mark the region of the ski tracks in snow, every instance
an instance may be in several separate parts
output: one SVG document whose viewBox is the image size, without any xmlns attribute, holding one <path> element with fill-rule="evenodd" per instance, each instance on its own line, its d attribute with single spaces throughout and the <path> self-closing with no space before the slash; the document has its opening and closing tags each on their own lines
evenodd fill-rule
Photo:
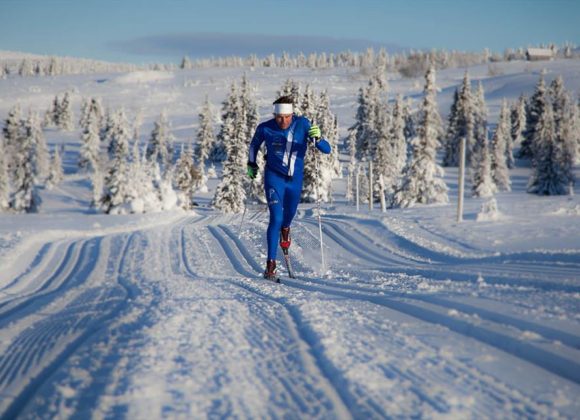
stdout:
<svg viewBox="0 0 580 420">
<path fill-rule="evenodd" d="M 573 417 L 579 407 L 575 399 L 580 389 L 580 335 L 574 331 L 577 320 L 559 321 L 552 306 L 574 305 L 578 289 L 576 265 L 564 256 L 551 256 L 554 261 L 532 255 L 490 256 L 463 258 L 424 248 L 371 221 L 362 222 L 345 217 L 326 218 L 323 227 L 330 258 L 330 276 L 320 277 L 310 268 L 318 253 L 316 220 L 306 217 L 294 224 L 292 253 L 299 278 L 277 285 L 261 279 L 263 223 L 248 214 L 243 240 L 236 235 L 238 219 L 209 212 L 201 216 L 183 219 L 171 226 L 81 240 L 65 240 L 45 245 L 27 269 L 0 289 L 0 416 L 4 418 L 37 416 L 150 418 L 155 417 L 216 417 L 361 418 L 454 416 Z M 505 305 L 506 296 L 514 297 L 515 305 Z"/>
</svg>

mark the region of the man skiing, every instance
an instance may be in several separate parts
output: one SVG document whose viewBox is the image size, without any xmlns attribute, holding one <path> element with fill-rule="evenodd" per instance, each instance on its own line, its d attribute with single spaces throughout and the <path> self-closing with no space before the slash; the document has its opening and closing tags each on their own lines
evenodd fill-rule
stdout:
<svg viewBox="0 0 580 420">
<path fill-rule="evenodd" d="M 264 178 L 264 186 L 269 209 L 269 223 L 267 231 L 267 241 L 268 251 L 266 269 L 264 273 L 264 278 L 277 281 L 276 266 L 276 260 L 278 240 L 282 249 L 286 253 L 291 243 L 290 234 L 290 227 L 292 220 L 296 213 L 302 190 L 304 162 L 308 144 L 314 144 L 319 151 L 326 154 L 330 153 L 331 149 L 330 144 L 322 138 L 320 128 L 316 125 L 312 125 L 308 119 L 302 116 L 298 116 L 293 113 L 293 99 L 289 96 L 284 96 L 277 99 L 274 103 L 274 118 L 260 124 L 257 128 L 249 148 L 249 157 L 247 167 L 247 175 L 253 179 L 257 176 L 258 168 L 256 162 L 257 154 L 264 141 L 266 145 L 266 159 Z"/>
</svg>

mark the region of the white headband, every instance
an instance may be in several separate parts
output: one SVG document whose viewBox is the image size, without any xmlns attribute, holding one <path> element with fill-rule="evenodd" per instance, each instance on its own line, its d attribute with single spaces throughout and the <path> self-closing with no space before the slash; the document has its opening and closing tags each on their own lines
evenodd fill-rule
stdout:
<svg viewBox="0 0 580 420">
<path fill-rule="evenodd" d="M 285 115 L 292 114 L 293 112 L 293 105 L 289 103 L 276 103 L 278 104 L 274 104 L 274 113 L 277 115 Z"/>
</svg>

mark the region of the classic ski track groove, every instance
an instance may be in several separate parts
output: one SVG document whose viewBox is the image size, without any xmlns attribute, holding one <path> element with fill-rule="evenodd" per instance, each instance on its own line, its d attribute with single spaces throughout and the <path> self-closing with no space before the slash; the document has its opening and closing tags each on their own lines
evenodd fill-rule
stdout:
<svg viewBox="0 0 580 420">
<path fill-rule="evenodd" d="M 407 310 L 399 305 L 388 305 L 380 299 L 375 299 L 371 296 L 358 296 L 334 290 L 329 287 L 312 287 L 287 279 L 282 283 L 297 289 L 309 291 L 317 291 L 322 293 L 351 299 L 360 300 L 390 308 L 427 322 L 439 324 L 449 328 L 449 326 L 441 322 L 434 322 L 428 317 L 417 317 L 416 312 Z M 230 239 L 237 246 L 240 253 L 244 258 L 250 258 L 245 261 L 249 266 L 253 268 L 258 265 L 245 246 L 237 236 L 230 229 L 224 226 L 219 227 L 228 235 Z M 247 275 L 247 271 L 242 266 L 241 271 L 237 269 L 240 265 L 232 251 L 230 251 L 230 260 L 234 268 L 242 275 Z M 473 382 L 481 381 L 485 381 L 488 388 L 493 388 L 497 379 L 489 377 L 487 381 L 480 377 L 482 373 L 478 373 Z M 503 350 L 492 343 L 487 343 L 473 335 L 465 332 L 450 328 L 461 335 L 472 338 L 496 348 Z M 528 397 L 523 397 L 530 406 L 537 407 L 541 405 Z M 223 247 L 223 238 L 220 240 L 221 233 L 217 235 L 213 234 Z M 380 416 L 385 416 L 384 411 L 379 409 Z M 467 366 L 459 365 L 464 372 Z M 417 393 L 421 394 L 421 390 L 415 389 Z M 428 395 L 421 395 L 428 400 Z M 372 408 L 365 407 L 373 412 Z M 401 371 L 399 376 L 404 376 Z M 438 405 L 434 401 L 434 406 Z M 493 391 L 488 390 L 489 394 Z M 214 232 L 217 233 L 214 227 Z"/>
<path fill-rule="evenodd" d="M 98 290 L 89 289 L 74 297 L 73 302 L 80 301 L 71 307 L 67 305 L 59 312 L 51 314 L 33 324 L 33 329 L 26 332 L 25 337 L 19 337 L 9 345 L 15 349 L 6 353 L 11 354 L 20 353 L 20 363 L 16 363 L 9 358 L 0 360 L 0 372 L 4 372 L 0 385 L 10 384 L 5 379 L 10 372 L 10 365 L 15 365 L 22 375 L 30 373 L 27 383 L 21 379 L 19 383 L 21 389 L 13 395 L 14 399 L 0 416 L 4 419 L 16 418 L 22 412 L 44 383 L 50 380 L 51 375 L 66 363 L 68 359 L 94 335 L 104 328 L 107 322 L 117 316 L 126 304 L 129 291 L 127 290 L 124 298 L 118 300 L 116 306 L 103 313 L 102 309 L 98 312 L 100 316 L 95 317 L 93 308 L 87 309 L 86 303 L 90 295 L 104 293 L 106 298 L 93 301 L 94 308 L 108 304 L 108 298 L 114 290 Z M 124 265 L 135 234 L 134 232 L 125 242 L 120 260 L 118 275 Z M 65 335 L 76 337 L 54 354 L 48 354 L 57 348 L 58 340 Z M 80 285 L 89 276 L 85 276 L 77 282 L 70 284 L 70 288 Z M 70 318 L 70 323 L 55 322 L 59 317 Z M 78 310 L 86 314 L 80 318 L 74 316 Z M 119 276 L 116 283 L 126 289 Z M 41 329 L 42 323 L 48 323 L 49 329 Z M 37 363 L 42 359 L 45 363 L 32 366 L 35 359 Z M 18 372 L 13 369 L 14 373 L 10 379 L 15 380 Z M 36 333 L 36 328 L 41 328 L 40 334 Z M 69 276 L 73 276 L 77 272 L 73 270 Z M 97 245 L 97 256 L 100 249 Z M 26 357 L 29 363 L 23 362 Z M 41 342 L 43 346 L 36 346 Z"/>
<path fill-rule="evenodd" d="M 342 417 L 353 415 L 353 409 L 347 405 L 342 391 L 338 389 L 329 378 L 325 366 L 328 362 L 320 360 L 313 348 L 313 343 L 304 334 L 300 325 L 297 309 L 286 303 L 234 278 L 224 277 L 218 277 L 219 280 L 224 281 L 236 287 L 241 288 L 250 293 L 275 304 L 282 309 L 287 323 L 292 329 L 291 336 L 298 340 L 295 346 L 307 361 L 309 357 L 315 368 L 320 381 L 331 391 L 330 400 L 335 402 L 334 412 Z M 236 272 L 246 277 L 254 278 L 254 273 L 247 271 L 239 261 L 233 250 L 215 226 L 207 225 L 206 228 L 229 260 L 232 267 Z M 198 281 L 207 277 L 196 273 L 191 266 L 185 253 L 186 245 L 186 236 L 182 230 L 181 237 L 181 252 L 184 269 L 187 274 Z M 307 405 L 302 401 L 303 397 L 294 391 L 294 386 L 290 385 L 284 377 L 278 377 L 277 372 L 270 372 L 275 375 L 295 401 L 297 405 L 305 409 Z M 277 331 L 280 327 L 267 317 L 261 320 L 271 327 L 273 331 Z M 280 285 L 271 284 L 272 287 L 280 287 Z M 261 339 L 256 342 L 261 344 Z"/>
<path fill-rule="evenodd" d="M 491 284 L 531 287 L 549 291 L 562 291 L 572 293 L 580 293 L 580 286 L 571 285 L 542 280 L 546 276 L 554 279 L 560 269 L 553 271 L 548 269 L 543 273 L 529 270 L 530 264 L 523 267 L 527 272 L 523 274 L 521 270 L 510 270 L 509 266 L 503 265 L 499 268 L 475 266 L 464 264 L 424 264 L 413 261 L 411 262 L 418 267 L 410 269 L 386 256 L 379 257 L 371 245 L 358 241 L 351 236 L 342 232 L 331 224 L 323 223 L 323 232 L 331 239 L 342 248 L 362 259 L 377 265 L 366 267 L 388 272 L 404 272 L 408 274 L 419 274 L 436 279 L 449 279 L 455 281 L 470 282 L 474 281 L 481 275 L 485 277 L 485 281 Z M 317 222 L 310 220 L 303 220 L 304 223 L 317 226 Z M 569 274 L 564 272 L 564 278 L 568 279 L 577 272 L 573 271 Z M 523 277 L 517 278 L 512 277 L 514 273 Z M 350 245 L 351 241 L 357 245 Z"/>
<path fill-rule="evenodd" d="M 428 322 L 444 326 L 455 332 L 474 339 L 501 350 L 576 383 L 580 383 L 580 357 L 572 358 L 566 358 L 544 349 L 540 346 L 520 340 L 503 332 L 501 325 L 490 319 L 486 320 L 489 325 L 481 326 L 465 320 L 451 317 L 446 314 L 448 308 L 429 301 L 431 305 L 444 309 L 440 313 L 435 309 L 430 309 L 422 307 L 407 297 L 390 297 L 388 292 L 381 296 L 374 294 L 355 294 L 341 290 L 335 287 L 307 285 L 285 278 L 284 284 L 297 288 L 309 291 L 314 290 L 352 299 L 362 300 L 384 306 Z M 240 248 L 245 248 L 244 244 L 237 238 L 230 236 L 231 240 Z M 240 254 L 253 260 L 253 256 L 246 250 Z M 571 349 L 576 356 L 580 355 L 577 349 Z M 257 264 L 254 259 L 253 263 L 248 262 L 252 267 Z M 234 265 L 240 265 L 239 261 L 234 261 Z"/>
</svg>

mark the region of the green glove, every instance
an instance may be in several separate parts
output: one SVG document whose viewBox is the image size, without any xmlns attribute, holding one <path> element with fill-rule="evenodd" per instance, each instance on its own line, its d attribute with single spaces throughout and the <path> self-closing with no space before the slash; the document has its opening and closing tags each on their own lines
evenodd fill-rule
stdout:
<svg viewBox="0 0 580 420">
<path fill-rule="evenodd" d="M 319 139 L 321 136 L 321 132 L 320 128 L 316 125 L 312 125 L 308 132 L 308 136 L 313 139 Z"/>
<path fill-rule="evenodd" d="M 257 164 L 252 162 L 248 162 L 247 167 L 247 174 L 249 178 L 254 179 L 257 177 L 258 171 L 258 166 Z"/>
</svg>

